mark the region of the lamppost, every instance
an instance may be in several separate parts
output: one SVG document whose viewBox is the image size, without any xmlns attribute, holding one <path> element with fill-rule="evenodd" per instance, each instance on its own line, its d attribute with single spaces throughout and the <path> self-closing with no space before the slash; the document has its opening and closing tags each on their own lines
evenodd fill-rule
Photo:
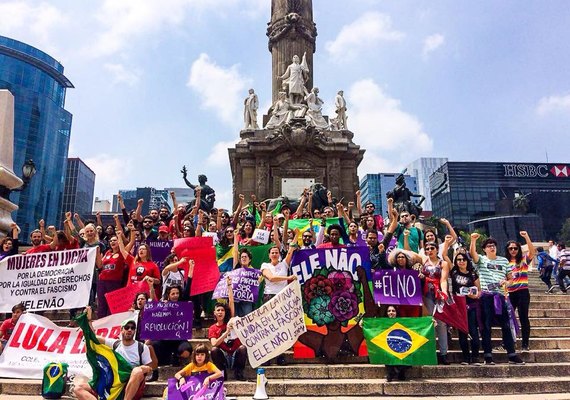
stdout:
<svg viewBox="0 0 570 400">
<path fill-rule="evenodd" d="M 9 197 L 11 192 L 24 190 L 30 182 L 32 178 L 37 172 L 35 164 L 32 159 L 27 159 L 24 163 L 22 167 L 22 178 L 23 184 L 19 187 L 14 189 L 10 189 L 0 184 L 0 197 L 1 197 L 9 201 Z"/>
</svg>

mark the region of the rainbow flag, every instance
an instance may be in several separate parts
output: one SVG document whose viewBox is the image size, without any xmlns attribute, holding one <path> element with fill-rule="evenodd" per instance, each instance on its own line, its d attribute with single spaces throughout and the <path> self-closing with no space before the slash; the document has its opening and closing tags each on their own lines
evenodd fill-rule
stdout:
<svg viewBox="0 0 570 400">
<path fill-rule="evenodd" d="M 105 344 L 100 344 L 91 328 L 87 319 L 87 315 L 84 313 L 75 318 L 75 320 L 82 331 L 85 339 L 86 351 L 87 358 L 93 372 L 93 377 L 89 384 L 97 394 L 99 400 L 119 400 L 123 399 L 124 393 L 124 389 L 130 377 L 132 369 L 131 365 L 119 354 Z"/>
</svg>

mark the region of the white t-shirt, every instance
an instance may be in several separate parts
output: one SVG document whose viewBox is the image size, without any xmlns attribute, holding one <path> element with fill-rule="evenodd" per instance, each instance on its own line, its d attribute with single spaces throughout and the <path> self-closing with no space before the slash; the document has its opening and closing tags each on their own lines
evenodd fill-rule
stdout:
<svg viewBox="0 0 570 400">
<path fill-rule="evenodd" d="M 121 341 L 115 350 L 118 353 L 125 358 L 125 359 L 130 365 L 134 367 L 139 366 L 140 361 L 142 358 L 142 365 L 146 365 L 152 362 L 149 349 L 147 345 L 143 343 L 143 351 L 141 356 L 139 358 L 138 342 L 136 341 L 132 344 L 126 347 Z M 104 343 L 112 349 L 115 342 L 121 339 L 112 339 L 106 338 Z"/>
<path fill-rule="evenodd" d="M 184 286 L 184 275 L 183 270 L 179 270 L 175 272 L 169 272 L 165 279 L 164 277 L 162 296 L 164 297 L 164 293 L 165 294 L 168 287 L 176 286 L 180 286 L 182 289 Z"/>
<path fill-rule="evenodd" d="M 555 258 L 553 259 L 558 259 L 559 253 L 558 249 L 556 245 L 552 245 L 554 246 L 550 247 L 549 252 L 550 257 Z"/>
<path fill-rule="evenodd" d="M 263 263 L 260 270 L 263 274 L 264 269 L 268 269 L 274 276 L 287 277 L 288 275 L 288 265 L 285 261 L 281 261 L 276 265 L 269 263 Z M 288 282 L 286 280 L 282 281 L 274 282 L 270 282 L 267 278 L 265 281 L 265 287 L 264 294 L 269 294 L 274 295 L 278 293 L 287 286 Z"/>
</svg>

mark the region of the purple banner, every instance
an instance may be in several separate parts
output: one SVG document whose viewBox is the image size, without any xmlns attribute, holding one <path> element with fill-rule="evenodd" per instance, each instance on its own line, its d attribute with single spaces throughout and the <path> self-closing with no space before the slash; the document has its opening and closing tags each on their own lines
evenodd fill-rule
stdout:
<svg viewBox="0 0 570 400">
<path fill-rule="evenodd" d="M 227 276 L 231 276 L 232 288 L 234 297 L 234 301 L 252 302 L 254 303 L 258 300 L 260 283 L 259 278 L 261 274 L 259 270 L 252 268 L 239 268 L 232 271 L 224 273 L 221 277 L 213 293 L 212 298 L 215 299 L 228 298 L 227 281 Z"/>
<path fill-rule="evenodd" d="M 379 304 L 390 305 L 414 305 L 418 306 L 423 304 L 422 295 L 422 290 L 417 271 L 409 270 L 376 270 L 373 275 L 373 294 L 375 302 Z"/>
<path fill-rule="evenodd" d="M 312 277 L 314 270 L 322 267 L 333 268 L 338 271 L 346 271 L 350 273 L 355 281 L 359 280 L 356 273 L 356 267 L 362 266 L 365 270 L 367 275 L 367 279 L 371 280 L 370 271 L 371 267 L 370 258 L 370 253 L 368 247 L 359 247 L 312 249 L 299 250 L 294 253 L 291 263 L 291 270 L 293 275 L 297 275 L 300 284 L 302 285 Z"/>
<path fill-rule="evenodd" d="M 164 266 L 164 261 L 171 252 L 173 245 L 173 241 L 166 241 L 155 240 L 151 241 L 144 241 L 150 247 L 152 258 L 159 268 L 162 273 Z M 140 243 L 140 242 L 136 242 L 135 247 L 135 255 Z"/>
<path fill-rule="evenodd" d="M 201 372 L 187 377 L 185 377 L 186 383 L 180 387 L 177 386 L 178 381 L 174 378 L 168 378 L 168 400 L 182 400 L 197 399 L 220 400 L 225 400 L 223 381 L 223 377 L 211 381 L 207 387 L 203 387 L 203 380 L 209 375 L 208 372 Z"/>
<path fill-rule="evenodd" d="M 140 332 L 140 338 L 146 340 L 146 339 L 155 340 L 175 340 L 192 339 L 193 306 L 192 302 L 171 302 L 153 301 L 146 303 L 141 321 Z"/>
</svg>

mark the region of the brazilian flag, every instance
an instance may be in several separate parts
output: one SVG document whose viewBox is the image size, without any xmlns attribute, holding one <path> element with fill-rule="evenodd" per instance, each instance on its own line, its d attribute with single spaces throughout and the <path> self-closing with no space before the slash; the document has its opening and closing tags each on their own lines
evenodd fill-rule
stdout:
<svg viewBox="0 0 570 400">
<path fill-rule="evenodd" d="M 436 345 L 433 320 L 431 316 L 415 318 L 364 318 L 363 329 L 371 364 L 400 365 L 437 365 L 436 350 Z"/>
<path fill-rule="evenodd" d="M 78 325 L 83 332 L 85 340 L 87 358 L 93 372 L 93 377 L 89 384 L 97 394 L 99 400 L 119 400 L 123 399 L 124 393 L 124 388 L 129 380 L 132 369 L 131 365 L 119 354 L 105 344 L 100 344 L 97 339 L 95 334 L 90 327 L 87 319 L 87 315 L 83 313 L 75 319 Z"/>
<path fill-rule="evenodd" d="M 321 219 L 313 219 L 313 230 L 317 227 L 320 229 L 327 229 L 330 225 L 335 224 L 340 225 L 341 229 L 341 243 L 348 243 L 348 236 L 344 222 L 344 218 L 335 217 L 333 218 L 327 218 L 325 227 L 320 227 Z M 310 229 L 310 219 L 291 219 L 288 223 L 288 228 L 293 230 L 298 228 L 301 233 L 299 237 L 299 245 L 302 245 L 302 241 L 301 237 L 302 233 Z M 316 233 L 314 237 L 316 238 Z"/>
</svg>

